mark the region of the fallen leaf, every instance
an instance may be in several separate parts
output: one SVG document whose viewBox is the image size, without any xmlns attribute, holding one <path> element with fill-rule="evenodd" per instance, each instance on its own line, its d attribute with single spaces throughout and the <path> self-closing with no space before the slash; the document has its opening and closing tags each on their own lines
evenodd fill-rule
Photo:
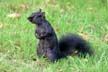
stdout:
<svg viewBox="0 0 108 72">
<path fill-rule="evenodd" d="M 11 5 L 10 6 L 9 4 L 8 9 L 14 11 L 16 10 L 16 7 Z"/>
<path fill-rule="evenodd" d="M 18 39 L 16 42 L 15 40 L 14 46 L 15 44 L 15 49 L 17 49 L 21 50 L 21 44 L 20 46 L 21 43 Z"/>
<path fill-rule="evenodd" d="M 102 41 L 106 43 L 108 42 L 108 34 L 106 33 L 105 33 L 102 38 Z"/>
<path fill-rule="evenodd" d="M 96 27 L 96 26 L 92 24 L 88 27 L 91 29 L 95 29 Z"/>
<path fill-rule="evenodd" d="M 1 48 L 2 48 L 1 44 L 0 47 Z"/>
<path fill-rule="evenodd" d="M 20 14 L 18 13 L 14 13 L 7 15 L 8 17 L 13 18 L 19 18 L 20 16 Z"/>
<path fill-rule="evenodd" d="M 0 22 L 0 28 L 4 27 L 3 26 L 2 22 L 1 24 Z"/>
<path fill-rule="evenodd" d="M 80 34 L 84 40 L 88 40 L 89 39 L 88 35 L 89 34 L 83 31 L 81 31 Z"/>
<path fill-rule="evenodd" d="M 26 4 L 22 4 L 21 3 L 20 8 L 24 9 L 28 9 L 30 7 Z"/>
<path fill-rule="evenodd" d="M 85 62 L 88 62 L 88 59 L 81 59 Z"/>
<path fill-rule="evenodd" d="M 43 67 L 41 66 L 45 66 L 45 64 L 40 62 L 41 61 L 37 60 L 35 62 L 37 65 Z"/>
<path fill-rule="evenodd" d="M 96 9 L 92 7 L 87 8 L 87 10 L 91 12 L 96 12 Z"/>
<path fill-rule="evenodd" d="M 88 34 L 85 32 L 84 33 L 83 31 L 82 36 L 86 41 L 88 38 Z"/>
<path fill-rule="evenodd" d="M 59 72 L 64 72 L 63 69 L 59 69 Z"/>
<path fill-rule="evenodd" d="M 59 32 L 60 31 L 59 27 L 57 27 L 55 28 L 56 32 Z"/>
<path fill-rule="evenodd" d="M 16 35 L 17 32 L 9 32 L 10 35 Z"/>
<path fill-rule="evenodd" d="M 88 33 L 84 32 L 84 28 L 82 26 L 78 31 L 83 38 L 83 39 L 87 40 L 88 38 Z"/>
<path fill-rule="evenodd" d="M 62 13 L 66 12 L 65 11 L 63 8 L 59 11 Z"/>
</svg>

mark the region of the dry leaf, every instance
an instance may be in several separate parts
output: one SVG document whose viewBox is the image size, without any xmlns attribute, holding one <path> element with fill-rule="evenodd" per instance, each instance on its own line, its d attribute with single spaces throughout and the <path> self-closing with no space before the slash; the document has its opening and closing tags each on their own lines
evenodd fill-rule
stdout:
<svg viewBox="0 0 108 72">
<path fill-rule="evenodd" d="M 91 29 L 95 29 L 96 27 L 96 26 L 92 24 L 88 27 Z"/>
<path fill-rule="evenodd" d="M 96 10 L 97 9 L 90 7 L 86 9 L 91 12 L 96 12 Z"/>
<path fill-rule="evenodd" d="M 1 44 L 0 47 L 1 48 L 2 48 Z"/>
<path fill-rule="evenodd" d="M 22 4 L 21 3 L 20 8 L 24 9 L 28 9 L 30 7 L 26 4 Z"/>
<path fill-rule="evenodd" d="M 81 59 L 85 62 L 88 62 L 88 59 Z"/>
<path fill-rule="evenodd" d="M 88 33 L 87 33 L 83 31 L 81 31 L 80 34 L 81 35 L 83 39 L 88 40 L 89 38 L 88 37 Z"/>
<path fill-rule="evenodd" d="M 85 40 L 89 39 L 88 38 L 88 33 L 84 32 L 83 27 L 81 27 L 78 31 Z"/>
<path fill-rule="evenodd" d="M 21 48 L 20 41 L 18 39 L 16 42 L 15 40 L 14 46 L 15 44 L 15 49 L 17 49 L 21 50 Z"/>
<path fill-rule="evenodd" d="M 58 26 L 57 25 L 55 29 L 57 33 L 58 32 L 60 31 L 60 30 Z"/>
<path fill-rule="evenodd" d="M 1 24 L 0 22 L 0 28 L 4 27 L 3 26 L 2 22 Z"/>
<path fill-rule="evenodd" d="M 108 42 L 108 34 L 106 33 L 105 33 L 102 38 L 102 41 L 106 43 Z"/>
<path fill-rule="evenodd" d="M 59 72 L 64 72 L 63 69 L 59 69 Z"/>
<path fill-rule="evenodd" d="M 63 8 L 59 11 L 62 13 L 66 12 L 65 11 Z"/>
<path fill-rule="evenodd" d="M 16 10 L 16 7 L 11 5 L 10 6 L 9 4 L 8 9 L 14 11 Z"/>
<path fill-rule="evenodd" d="M 88 38 L 88 34 L 85 32 L 84 33 L 83 31 L 82 36 L 86 41 Z"/>
<path fill-rule="evenodd" d="M 36 60 L 35 62 L 37 65 L 43 67 L 41 66 L 45 66 L 45 64 L 43 63 L 40 62 L 42 61 Z"/>
<path fill-rule="evenodd" d="M 7 15 L 8 17 L 13 18 L 19 18 L 20 16 L 20 14 L 18 13 L 15 13 Z"/>
</svg>

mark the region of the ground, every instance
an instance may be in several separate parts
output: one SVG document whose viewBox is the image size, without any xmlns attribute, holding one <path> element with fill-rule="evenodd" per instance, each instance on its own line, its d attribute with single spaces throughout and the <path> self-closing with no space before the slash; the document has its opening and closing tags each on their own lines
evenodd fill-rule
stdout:
<svg viewBox="0 0 108 72">
<path fill-rule="evenodd" d="M 65 0 L 16 0 L 0 0 L 0 72 L 107 72 L 108 68 L 107 64 L 108 64 L 108 15 L 108 0 L 69 0 L 71 1 Z M 63 34 L 72 33 L 78 34 L 80 35 L 85 39 L 90 42 L 91 46 L 95 52 L 95 55 L 92 57 L 81 58 L 76 56 L 70 56 L 66 59 L 63 59 L 53 64 L 51 63 L 46 59 L 39 59 L 36 54 L 36 49 L 38 41 L 34 36 L 34 32 L 35 26 L 28 21 L 27 18 L 32 12 L 34 12 L 40 8 L 42 8 L 45 13 L 48 20 L 51 24 L 56 32 L 58 38 L 60 38 Z M 34 58 L 36 58 L 36 61 L 33 61 Z"/>
</svg>

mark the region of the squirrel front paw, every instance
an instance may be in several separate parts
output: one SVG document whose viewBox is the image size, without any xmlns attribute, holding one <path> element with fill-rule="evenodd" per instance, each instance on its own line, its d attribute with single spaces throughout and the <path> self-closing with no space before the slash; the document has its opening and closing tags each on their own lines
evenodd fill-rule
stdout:
<svg viewBox="0 0 108 72">
<path fill-rule="evenodd" d="M 43 39 L 47 37 L 47 34 L 46 33 L 36 34 L 38 33 L 35 34 L 36 38 L 41 39 Z"/>
</svg>

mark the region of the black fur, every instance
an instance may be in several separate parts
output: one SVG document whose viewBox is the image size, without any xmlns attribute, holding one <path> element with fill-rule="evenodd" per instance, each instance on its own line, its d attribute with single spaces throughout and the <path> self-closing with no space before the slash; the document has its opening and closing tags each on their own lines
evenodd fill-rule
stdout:
<svg viewBox="0 0 108 72">
<path fill-rule="evenodd" d="M 66 36 L 63 36 L 58 43 L 57 37 L 55 33 L 55 32 L 50 24 L 46 19 L 45 17 L 45 13 L 40 10 L 39 11 L 34 13 L 28 17 L 28 19 L 31 23 L 35 24 L 37 28 L 36 27 L 35 34 L 36 38 L 39 39 L 39 42 L 37 50 L 37 55 L 40 57 L 48 57 L 51 61 L 52 62 L 53 62 L 61 58 L 66 57 L 66 56 L 71 54 L 75 51 L 77 50 L 78 51 L 85 55 L 87 54 L 87 53 L 91 55 L 92 53 L 92 49 L 91 51 L 90 47 L 85 40 L 84 40 L 80 37 L 76 35 L 70 34 Z"/>
<path fill-rule="evenodd" d="M 77 35 L 73 34 L 68 34 L 62 37 L 61 38 L 59 41 L 59 46 L 60 50 L 62 53 L 63 54 L 66 56 L 69 55 L 77 53 L 80 53 L 84 55 L 82 56 L 86 56 L 87 54 L 92 55 L 93 53 L 93 52 L 88 42 L 86 41 L 81 37 Z"/>
</svg>

